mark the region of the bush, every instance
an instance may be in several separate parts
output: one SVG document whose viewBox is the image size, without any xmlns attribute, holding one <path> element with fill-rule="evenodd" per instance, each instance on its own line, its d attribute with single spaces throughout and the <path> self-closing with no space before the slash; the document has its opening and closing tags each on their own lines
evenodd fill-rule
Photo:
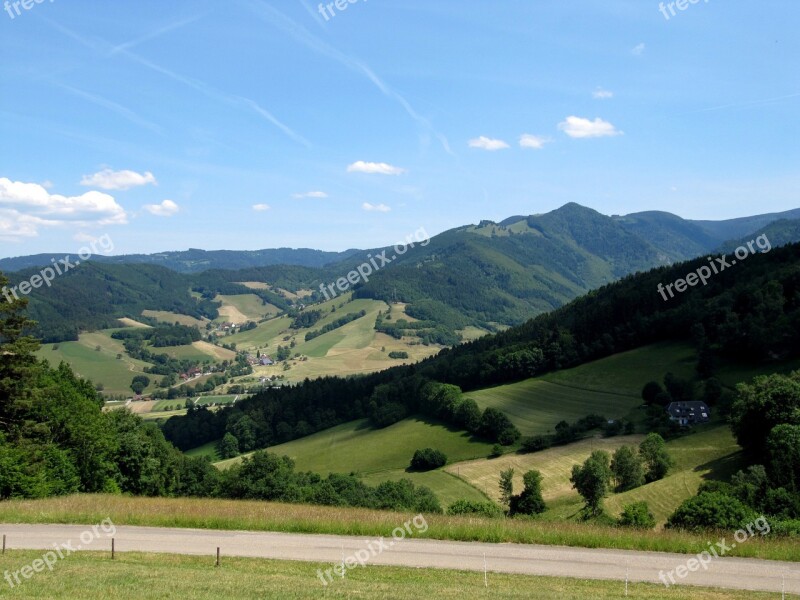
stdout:
<svg viewBox="0 0 800 600">
<path fill-rule="evenodd" d="M 499 444 L 495 444 L 492 448 L 492 449 L 489 455 L 489 458 L 497 458 L 503 455 L 503 449 L 501 445 Z"/>
<path fill-rule="evenodd" d="M 653 529 L 656 524 L 655 517 L 650 511 L 646 502 L 642 501 L 625 505 L 619 519 L 619 525 L 627 527 L 642 529 Z"/>
<path fill-rule="evenodd" d="M 461 499 L 453 503 L 447 510 L 447 514 L 455 516 L 464 515 L 474 515 L 486 517 L 497 517 L 502 516 L 503 512 L 498 506 L 491 502 L 477 502 Z"/>
<path fill-rule="evenodd" d="M 549 437 L 544 435 L 537 435 L 524 438 L 521 445 L 521 451 L 525 453 L 531 453 L 545 450 L 551 446 L 551 441 Z"/>
<path fill-rule="evenodd" d="M 683 502 L 668 520 L 666 526 L 668 528 L 683 529 L 693 531 L 700 531 L 708 529 L 723 529 L 734 530 L 751 521 L 756 517 L 755 513 L 736 498 L 717 492 L 704 492 Z"/>
<path fill-rule="evenodd" d="M 447 458 L 445 454 L 438 450 L 427 448 L 415 452 L 410 464 L 411 470 L 422 471 L 426 471 L 438 468 L 444 466 L 447 462 Z"/>
<path fill-rule="evenodd" d="M 393 351 L 388 354 L 389 358 L 396 359 L 407 359 L 409 358 L 409 354 L 407 352 L 403 351 Z"/>
</svg>

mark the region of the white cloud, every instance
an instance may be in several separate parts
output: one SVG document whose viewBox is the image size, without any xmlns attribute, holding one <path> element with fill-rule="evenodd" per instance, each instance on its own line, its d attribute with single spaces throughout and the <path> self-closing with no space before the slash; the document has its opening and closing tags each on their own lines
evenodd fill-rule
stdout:
<svg viewBox="0 0 800 600">
<path fill-rule="evenodd" d="M 520 138 L 519 143 L 520 147 L 524 148 L 539 149 L 543 149 L 545 144 L 553 140 L 542 136 L 538 136 L 530 134 L 523 134 Z"/>
<path fill-rule="evenodd" d="M 502 140 L 489 138 L 485 136 L 481 136 L 470 140 L 468 144 L 470 148 L 476 148 L 491 151 L 495 151 L 509 148 L 509 144 Z"/>
<path fill-rule="evenodd" d="M 615 128 L 612 124 L 599 118 L 592 120 L 575 116 L 570 116 L 558 125 L 559 129 L 565 132 L 571 138 L 586 138 L 607 137 L 621 135 L 624 133 Z"/>
<path fill-rule="evenodd" d="M 593 98 L 601 100 L 610 99 L 614 97 L 614 93 L 611 91 L 603 89 L 598 87 L 592 94 Z"/>
<path fill-rule="evenodd" d="M 73 235 L 72 239 L 79 242 L 84 243 L 90 243 L 96 240 L 98 237 L 84 232 L 80 232 Z"/>
<path fill-rule="evenodd" d="M 92 175 L 87 175 L 82 178 L 81 185 L 91 187 L 96 187 L 106 190 L 127 190 L 131 188 L 150 184 L 157 185 L 156 177 L 150 172 L 146 172 L 142 174 L 130 170 L 114 171 L 109 169 L 105 169 Z"/>
<path fill-rule="evenodd" d="M 263 212 L 267 211 L 271 209 L 270 205 L 262 203 L 258 204 L 256 204 L 252 205 L 252 209 L 257 212 Z"/>
<path fill-rule="evenodd" d="M 322 191 L 311 191 L 304 193 L 297 193 L 293 195 L 293 198 L 298 199 L 312 198 L 315 199 L 323 199 L 328 198 L 328 194 Z"/>
<path fill-rule="evenodd" d="M 406 173 L 406 169 L 401 168 L 385 163 L 378 163 L 372 162 L 358 161 L 351 164 L 347 167 L 347 172 L 352 172 L 372 174 L 391 175 L 400 175 Z"/>
<path fill-rule="evenodd" d="M 158 204 L 149 204 L 144 206 L 144 209 L 155 216 L 164 217 L 170 217 L 179 212 L 180 208 L 174 201 L 167 199 Z"/>
<path fill-rule="evenodd" d="M 56 227 L 61 226 L 82 227 L 127 224 L 127 214 L 112 196 L 98 191 L 90 191 L 78 196 L 69 197 L 51 193 L 43 186 L 37 183 L 13 182 L 7 178 L 0 178 L 0 237 L 9 240 L 17 240 L 24 237 L 36 237 L 41 227 Z"/>
<path fill-rule="evenodd" d="M 362 205 L 363 210 L 373 212 L 387 212 L 392 211 L 390 207 L 384 204 L 374 205 L 368 202 L 364 202 Z"/>
<path fill-rule="evenodd" d="M 631 50 L 631 53 L 636 56 L 639 56 L 643 54 L 646 48 L 646 47 L 645 43 L 640 43 Z"/>
</svg>

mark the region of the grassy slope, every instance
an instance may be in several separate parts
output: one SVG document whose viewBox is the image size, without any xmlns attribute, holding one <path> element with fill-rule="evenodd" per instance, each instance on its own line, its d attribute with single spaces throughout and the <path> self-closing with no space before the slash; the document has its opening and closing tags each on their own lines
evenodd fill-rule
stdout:
<svg viewBox="0 0 800 600">
<path fill-rule="evenodd" d="M 452 462 L 487 455 L 491 445 L 473 439 L 466 433 L 449 429 L 442 425 L 419 419 L 407 419 L 382 430 L 376 430 L 369 427 L 366 421 L 351 422 L 307 437 L 270 448 L 270 452 L 289 456 L 295 460 L 298 470 L 326 474 L 332 472 L 348 473 L 354 471 L 364 475 L 366 482 L 373 485 L 385 480 L 405 478 L 434 489 L 443 504 L 447 505 L 460 498 L 486 500 L 476 489 L 442 471 L 423 473 L 410 473 L 405 471 L 416 449 L 432 446 L 443 451 Z M 217 463 L 222 469 L 238 462 L 240 458 Z"/>
<path fill-rule="evenodd" d="M 102 382 L 106 393 L 121 394 L 131 394 L 130 385 L 132 378 L 138 374 L 144 374 L 144 368 L 149 365 L 142 361 L 132 359 L 127 355 L 121 342 L 110 337 L 110 333 L 117 330 L 106 330 L 100 332 L 81 334 L 78 342 L 62 342 L 57 345 L 59 350 L 53 350 L 54 344 L 44 344 L 36 354 L 40 358 L 48 360 L 55 367 L 62 361 L 67 362 L 76 373 L 95 382 Z M 117 360 L 116 354 L 122 354 L 124 358 Z M 100 351 L 95 350 L 100 345 Z"/>
<path fill-rule="evenodd" d="M 669 453 L 676 459 L 676 464 L 666 479 L 620 494 L 611 494 L 605 501 L 606 511 L 615 516 L 621 512 L 624 505 L 639 500 L 647 501 L 659 524 L 663 524 L 682 501 L 696 494 L 699 485 L 706 478 L 725 478 L 740 468 L 740 449 L 736 444 L 727 425 L 709 425 L 695 433 L 668 442 Z M 542 491 L 549 508 L 543 518 L 555 520 L 577 518 L 583 502 L 569 482 L 572 465 L 583 463 L 593 450 L 603 449 L 611 453 L 622 445 L 638 445 L 643 435 L 609 438 L 591 438 L 572 444 L 526 455 L 510 454 L 497 459 L 472 461 L 446 467 L 448 471 L 457 474 L 471 484 L 485 490 L 494 500 L 499 500 L 499 471 L 509 468 L 515 468 L 515 487 L 521 490 L 523 473 L 534 468 L 543 474 Z"/>
<path fill-rule="evenodd" d="M 251 531 L 272 531 L 378 537 L 390 535 L 393 528 L 413 514 L 361 509 L 246 501 L 207 499 L 136 498 L 105 495 L 75 495 L 39 500 L 0 501 L 0 523 L 72 523 L 93 524 L 109 518 L 117 525 L 129 525 Z M 674 531 L 641 531 L 582 523 L 516 519 L 489 519 L 425 515 L 430 529 L 417 537 L 493 543 L 529 543 L 596 548 L 610 548 L 695 554 L 707 548 L 707 540 L 731 535 L 729 531 L 699 535 Z M 728 555 L 800 562 L 800 548 L 795 539 L 767 536 L 738 545 Z"/>
<path fill-rule="evenodd" d="M 298 382 L 308 378 L 312 379 L 328 375 L 346 375 L 373 372 L 406 362 L 415 362 L 439 352 L 440 348 L 434 346 L 410 345 L 411 339 L 397 340 L 375 331 L 374 326 L 379 311 L 385 311 L 389 308 L 385 302 L 365 299 L 353 300 L 348 294 L 312 307 L 323 312 L 323 317 L 312 327 L 299 330 L 290 330 L 291 320 L 285 316 L 273 319 L 261 324 L 255 329 L 222 338 L 221 342 L 238 344 L 236 348 L 274 356 L 279 345 L 286 346 L 292 341 L 283 339 L 290 335 L 297 345 L 292 349 L 292 355 L 298 354 L 308 359 L 288 361 L 291 369 L 285 372 L 283 364 L 267 367 L 255 367 L 255 376 L 272 375 L 284 375 L 288 382 Z M 362 310 L 366 311 L 367 315 L 344 326 L 306 342 L 305 333 L 316 330 L 349 313 L 356 313 Z M 394 360 L 387 356 L 393 350 L 405 351 L 410 355 L 408 360 Z M 402 316 L 400 308 L 393 308 L 393 315 Z M 335 307 L 337 312 L 330 312 Z"/>
<path fill-rule="evenodd" d="M 694 350 L 686 344 L 669 343 L 649 346 L 576 367 L 517 383 L 471 392 L 466 396 L 474 399 L 482 409 L 490 405 L 504 411 L 524 435 L 547 433 L 561 420 L 574 421 L 592 412 L 615 418 L 635 418 L 634 410 L 642 403 L 640 393 L 644 384 L 651 380 L 661 381 L 665 373 L 671 371 L 677 375 L 690 376 L 696 360 Z"/>
<path fill-rule="evenodd" d="M 325 588 L 317 575 L 317 570 L 331 569 L 331 564 L 223 557 L 221 568 L 213 569 L 213 558 L 156 554 L 122 553 L 112 562 L 106 552 L 75 554 L 58 563 L 53 573 L 41 573 L 12 590 L 4 590 L 5 597 L 24 599 L 96 598 L 107 599 L 191 598 L 198 600 L 217 600 L 221 598 L 259 599 L 268 598 L 294 599 L 331 598 L 380 598 L 402 600 L 416 600 L 420 598 L 460 598 L 529 599 L 535 594 L 537 598 L 592 599 L 602 600 L 620 597 L 623 582 L 537 577 L 491 573 L 487 590 L 483 573 L 446 570 L 372 566 L 349 570 L 344 580 L 337 578 Z M 740 600 L 774 597 L 764 593 L 722 591 L 690 587 L 667 589 L 659 584 L 629 584 L 628 597 L 673 600 Z M 0 558 L 0 571 L 14 571 L 40 557 L 42 552 L 13 551 Z"/>
</svg>

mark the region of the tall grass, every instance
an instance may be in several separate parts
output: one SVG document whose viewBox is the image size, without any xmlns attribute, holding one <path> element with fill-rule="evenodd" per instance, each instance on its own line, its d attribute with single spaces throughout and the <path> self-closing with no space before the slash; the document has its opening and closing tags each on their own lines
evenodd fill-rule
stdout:
<svg viewBox="0 0 800 600">
<path fill-rule="evenodd" d="M 109 517 L 117 525 L 130 525 L 187 528 L 241 530 L 364 536 L 388 536 L 395 527 L 409 518 L 410 514 L 374 510 L 231 500 L 143 498 L 103 495 L 76 495 L 42 500 L 10 501 L 0 503 L 0 523 L 23 523 L 92 524 Z M 730 539 L 732 531 L 701 535 L 676 531 L 641 531 L 587 523 L 549 522 L 532 519 L 494 519 L 429 515 L 426 519 L 430 527 L 422 537 L 446 540 L 538 544 L 669 552 L 696 554 L 707 548 L 707 540 Z M 800 562 L 800 545 L 796 539 L 765 536 L 739 545 L 728 554 L 736 556 Z"/>
</svg>

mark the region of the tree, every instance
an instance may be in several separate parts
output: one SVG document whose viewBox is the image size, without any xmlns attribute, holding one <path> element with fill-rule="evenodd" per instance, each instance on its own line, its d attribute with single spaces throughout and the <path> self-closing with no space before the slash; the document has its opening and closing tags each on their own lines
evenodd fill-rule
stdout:
<svg viewBox="0 0 800 600">
<path fill-rule="evenodd" d="M 674 401 L 692 401 L 694 393 L 692 383 L 688 380 L 679 377 L 668 371 L 664 378 L 664 384 L 667 391 Z"/>
<path fill-rule="evenodd" d="M 800 425 L 781 424 L 774 428 L 767 439 L 767 446 L 769 458 L 768 467 L 771 480 L 776 487 L 784 487 L 788 490 L 795 493 L 800 492 Z"/>
<path fill-rule="evenodd" d="M 520 514 L 527 515 L 532 515 L 539 514 L 545 511 L 546 507 L 545 503 L 542 497 L 541 486 L 542 477 L 540 472 L 535 470 L 530 470 L 524 474 L 523 478 L 524 484 L 524 488 L 521 494 L 512 496 L 510 500 L 509 511 L 510 515 Z"/>
<path fill-rule="evenodd" d="M 646 502 L 642 501 L 625 505 L 619 519 L 619 524 L 622 526 L 640 529 L 653 529 L 657 523 L 654 516 L 650 511 Z"/>
<path fill-rule="evenodd" d="M 649 405 L 654 404 L 658 395 L 663 392 L 663 389 L 659 383 L 655 381 L 650 381 L 644 386 L 641 394 L 645 404 Z"/>
<path fill-rule="evenodd" d="M 767 452 L 767 439 L 772 430 L 782 424 L 800 425 L 800 371 L 796 371 L 787 376 L 777 374 L 756 377 L 751 384 L 738 384 L 737 389 L 737 397 L 731 409 L 731 428 L 739 444 L 761 463 Z"/>
<path fill-rule="evenodd" d="M 607 452 L 599 450 L 593 452 L 582 466 L 574 465 L 570 480 L 573 486 L 584 499 L 586 504 L 584 510 L 587 517 L 600 515 L 602 511 L 602 502 L 608 492 L 609 482 L 612 475 L 610 467 L 610 457 Z"/>
<path fill-rule="evenodd" d="M 615 479 L 617 492 L 623 492 L 643 485 L 645 481 L 643 462 L 641 458 L 637 453 L 635 448 L 628 446 L 622 446 L 615 451 L 611 464 L 611 468 Z"/>
<path fill-rule="evenodd" d="M 130 387 L 135 394 L 139 395 L 149 386 L 150 382 L 149 376 L 141 375 L 136 375 L 132 380 Z"/>
<path fill-rule="evenodd" d="M 430 448 L 424 448 L 426 449 L 416 450 L 411 460 L 410 469 L 418 471 L 427 471 L 442 467 L 447 463 L 447 458 L 445 454 L 438 450 Z"/>
<path fill-rule="evenodd" d="M 674 461 L 667 451 L 664 439 L 658 433 L 650 433 L 640 445 L 639 449 L 639 453 L 644 463 L 645 473 L 645 479 L 648 483 L 662 479 L 668 472 L 670 468 L 674 465 Z"/>
<path fill-rule="evenodd" d="M 226 459 L 235 457 L 239 455 L 239 446 L 237 438 L 229 432 L 227 432 L 217 445 L 217 454 L 222 459 Z"/>
<path fill-rule="evenodd" d="M 501 503 L 510 509 L 510 504 L 513 493 L 513 485 L 514 469 L 510 468 L 500 473 L 499 487 L 501 495 Z"/>
</svg>

